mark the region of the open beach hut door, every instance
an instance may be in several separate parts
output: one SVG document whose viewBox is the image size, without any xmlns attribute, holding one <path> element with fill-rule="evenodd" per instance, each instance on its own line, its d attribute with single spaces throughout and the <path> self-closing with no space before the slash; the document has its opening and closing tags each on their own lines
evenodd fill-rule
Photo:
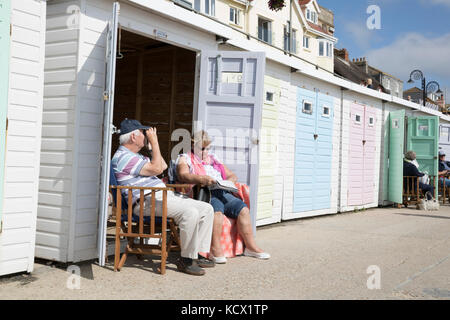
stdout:
<svg viewBox="0 0 450 320">
<path fill-rule="evenodd" d="M 114 97 L 115 80 L 117 47 L 118 29 L 118 23 L 120 7 L 119 2 L 113 3 L 113 11 L 111 19 L 108 26 L 107 40 L 106 57 L 106 82 L 104 96 L 104 112 L 103 135 L 103 145 L 101 165 L 101 176 L 100 203 L 98 239 L 98 249 L 99 265 L 103 267 L 105 263 L 107 222 L 108 206 L 109 182 L 110 166 L 111 143 L 113 131 L 113 119 Z"/>
<path fill-rule="evenodd" d="M 388 200 L 392 202 L 402 204 L 403 180 L 403 162 L 404 146 L 405 124 L 405 110 L 398 110 L 400 111 L 390 112 L 389 119 L 389 153 L 388 194 Z"/>
<path fill-rule="evenodd" d="M 253 229 L 256 229 L 257 198 L 258 182 L 258 165 L 261 118 L 262 111 L 265 65 L 265 52 L 202 51 L 201 55 L 197 118 L 198 122 L 194 124 L 194 132 L 201 129 L 206 130 L 213 140 L 211 152 L 215 153 L 226 166 L 238 176 L 238 182 L 248 184 L 250 188 L 250 211 L 252 218 Z"/>
<path fill-rule="evenodd" d="M 426 172 L 431 176 L 435 176 L 435 193 L 434 197 L 437 198 L 438 186 L 438 154 L 439 132 L 439 120 L 438 116 L 423 116 L 419 117 L 412 117 L 408 118 L 407 150 L 413 150 L 416 154 L 416 158 L 419 165 L 419 171 Z"/>
<path fill-rule="evenodd" d="M 7 131 L 6 124 L 8 100 L 9 80 L 9 76 L 10 38 L 10 0 L 0 2 L 0 71 L 1 69 L 0 76 L 0 234 L 2 230 L 1 220 L 2 221 L 3 204 L 4 172 L 6 150 L 6 137 Z"/>
</svg>

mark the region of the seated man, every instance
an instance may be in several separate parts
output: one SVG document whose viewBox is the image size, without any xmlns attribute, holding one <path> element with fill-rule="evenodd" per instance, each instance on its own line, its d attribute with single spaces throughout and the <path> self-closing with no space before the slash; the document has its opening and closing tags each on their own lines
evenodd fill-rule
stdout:
<svg viewBox="0 0 450 320">
<path fill-rule="evenodd" d="M 165 187 L 164 183 L 156 176 L 162 173 L 167 167 L 161 155 L 157 136 L 156 128 L 145 127 L 137 120 L 126 119 L 121 123 L 120 134 L 120 146 L 114 155 L 111 163 L 119 185 L 147 187 Z M 213 209 L 210 204 L 177 195 L 170 191 L 167 194 L 167 216 L 174 219 L 180 229 L 181 257 L 177 266 L 179 270 L 192 275 L 202 275 L 206 273 L 201 267 L 214 267 L 213 262 L 200 256 L 198 252 L 209 252 L 210 247 L 214 214 Z M 133 214 L 139 215 L 141 202 L 139 202 L 140 190 L 134 190 L 132 195 L 133 203 Z M 156 215 L 162 216 L 162 207 L 163 191 L 157 191 L 155 195 L 156 201 Z M 151 190 L 145 190 L 144 215 L 149 216 L 151 205 Z M 149 147 L 153 152 L 151 160 L 137 153 L 144 147 L 146 138 L 148 139 Z M 122 192 L 124 199 L 128 199 L 128 190 L 124 189 Z"/>
<path fill-rule="evenodd" d="M 450 172 L 450 167 L 446 161 L 445 160 L 445 154 L 441 149 L 439 152 L 439 176 L 447 176 Z M 442 177 L 444 178 L 440 178 L 440 183 L 445 183 L 446 187 L 450 187 L 450 179 L 446 178 L 448 177 Z"/>
<path fill-rule="evenodd" d="M 254 238 L 249 209 L 245 203 L 228 191 L 218 189 L 216 190 L 211 190 L 211 200 L 210 202 L 214 209 L 214 225 L 212 235 L 212 242 L 210 258 L 216 263 L 227 263 L 220 243 L 220 239 L 222 230 L 223 214 L 232 219 L 237 219 L 237 223 L 239 232 L 242 237 L 246 247 L 244 251 L 244 255 L 262 259 L 269 259 L 270 255 L 262 250 L 257 246 Z M 217 181 L 224 180 L 237 181 L 236 175 L 220 162 L 214 154 L 209 154 L 211 141 L 208 135 L 205 131 L 200 131 L 195 135 L 191 152 L 179 156 L 176 163 L 177 167 L 177 176 L 181 183 L 198 184 L 208 186 L 214 185 Z"/>
<path fill-rule="evenodd" d="M 411 163 L 416 159 L 416 153 L 413 151 L 408 151 L 405 155 L 404 161 L 403 164 L 403 176 L 414 176 L 421 177 L 425 175 L 425 174 L 419 171 L 415 164 Z M 419 182 L 419 187 L 427 196 L 427 200 L 432 200 L 432 196 L 427 192 L 429 191 L 433 196 L 434 194 L 434 190 L 433 186 Z M 415 190 L 415 186 L 409 185 L 410 190 Z"/>
</svg>

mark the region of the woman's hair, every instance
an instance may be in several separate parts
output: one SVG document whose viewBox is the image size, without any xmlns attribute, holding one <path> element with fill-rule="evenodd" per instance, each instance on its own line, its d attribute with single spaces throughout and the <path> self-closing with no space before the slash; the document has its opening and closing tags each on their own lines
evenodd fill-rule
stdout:
<svg viewBox="0 0 450 320">
<path fill-rule="evenodd" d="M 208 134 L 205 130 L 201 130 L 197 132 L 194 135 L 193 140 L 192 138 L 193 145 L 196 145 L 202 147 L 208 146 L 212 141 Z"/>
<path fill-rule="evenodd" d="M 407 151 L 405 155 L 405 158 L 409 160 L 413 160 L 416 159 L 416 153 L 414 151 L 410 150 L 411 151 Z"/>
<path fill-rule="evenodd" d="M 131 136 L 133 133 L 135 136 L 139 136 L 141 133 L 142 132 L 138 129 L 136 130 L 135 130 L 126 134 L 123 134 L 119 136 L 119 141 L 120 145 L 122 145 L 130 142 Z"/>
</svg>

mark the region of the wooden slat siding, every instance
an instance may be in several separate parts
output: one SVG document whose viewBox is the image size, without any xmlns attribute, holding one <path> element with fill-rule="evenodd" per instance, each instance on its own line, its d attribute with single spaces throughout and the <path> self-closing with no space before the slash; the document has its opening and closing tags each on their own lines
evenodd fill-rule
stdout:
<svg viewBox="0 0 450 320">
<path fill-rule="evenodd" d="M 278 79 L 265 75 L 264 96 L 269 92 L 273 93 L 273 104 L 266 102 L 266 100 L 263 104 L 262 119 L 262 132 L 260 144 L 260 150 L 259 159 L 260 163 L 258 189 L 258 205 L 257 220 L 268 219 L 272 218 L 273 212 L 273 205 L 276 162 L 277 135 L 278 121 L 278 107 L 279 109 L 281 91 L 280 86 L 280 82 Z"/>
<path fill-rule="evenodd" d="M 340 101 L 340 92 L 339 88 L 311 78 L 297 74 L 292 74 L 292 77 L 286 79 L 286 84 L 281 87 L 287 89 L 284 94 L 282 90 L 282 100 L 286 99 L 286 103 L 281 103 L 279 111 L 279 124 L 280 122 L 279 133 L 278 156 L 279 157 L 278 166 L 281 178 L 282 202 L 282 220 L 286 220 L 304 217 L 316 216 L 325 214 L 336 213 L 338 209 L 339 161 L 340 121 L 340 114 L 341 110 Z M 333 135 L 332 142 L 333 148 L 331 174 L 331 207 L 327 209 L 304 212 L 296 215 L 293 211 L 294 162 L 295 142 L 296 112 L 297 87 L 303 88 L 309 90 L 319 89 L 319 92 L 334 98 L 334 104 Z"/>
<path fill-rule="evenodd" d="M 8 140 L 5 163 L 5 183 L 3 207 L 3 231 L 0 235 L 0 275 L 33 270 L 36 232 L 36 223 L 38 188 L 39 154 L 41 139 L 41 129 L 43 82 L 43 69 L 45 46 L 45 1 L 12 0 L 11 5 L 11 25 L 12 23 L 8 117 L 9 121 Z"/>
<path fill-rule="evenodd" d="M 349 157 L 348 159 L 349 145 L 349 127 L 345 125 L 343 126 L 342 147 L 342 151 L 343 155 L 342 160 L 341 187 L 341 212 L 352 211 L 361 208 L 370 208 L 378 206 L 378 201 L 380 177 L 381 138 L 381 127 L 382 101 L 356 93 L 345 91 L 344 94 L 344 104 L 343 123 L 345 124 L 350 122 L 350 105 L 356 101 L 357 103 L 369 105 L 376 109 L 376 134 L 375 143 L 376 147 L 374 173 L 374 193 L 372 202 L 359 206 L 348 206 L 347 203 L 349 165 L 348 166 Z"/>
<path fill-rule="evenodd" d="M 43 125 L 42 133 L 38 215 L 36 242 L 36 257 L 66 262 L 68 254 L 68 248 L 70 220 L 72 206 L 71 195 L 74 190 L 72 177 L 74 156 L 74 129 L 75 115 L 78 42 L 78 17 L 75 9 L 80 6 L 78 1 L 49 1 L 47 6 L 44 90 Z"/>
<path fill-rule="evenodd" d="M 107 25 L 112 11 L 101 10 L 91 5 L 90 1 L 82 1 L 82 14 L 80 18 L 79 57 L 78 67 L 79 71 L 77 81 L 77 93 L 78 101 L 75 114 L 77 119 L 74 130 L 76 134 L 77 144 L 77 161 L 74 168 L 77 193 L 73 196 L 75 209 L 72 223 L 73 235 L 69 240 L 69 259 L 74 262 L 89 259 L 96 258 L 98 218 L 98 210 L 100 165 L 100 154 L 102 138 L 103 107 L 102 98 L 104 89 L 106 42 Z"/>
</svg>

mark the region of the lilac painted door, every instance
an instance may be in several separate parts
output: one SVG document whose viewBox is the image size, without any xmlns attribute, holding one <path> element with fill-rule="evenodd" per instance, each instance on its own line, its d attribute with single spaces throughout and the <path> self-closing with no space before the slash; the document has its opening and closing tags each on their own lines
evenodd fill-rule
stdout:
<svg viewBox="0 0 450 320">
<path fill-rule="evenodd" d="M 258 174 L 259 138 L 261 122 L 265 65 L 265 54 L 261 52 L 208 51 L 201 54 L 200 78 L 197 117 L 198 122 L 194 124 L 194 130 L 205 129 L 213 139 L 212 150 L 237 176 L 239 182 L 250 185 L 250 209 L 254 228 L 256 228 Z"/>
<path fill-rule="evenodd" d="M 350 131 L 348 171 L 348 205 L 352 206 L 368 204 L 374 201 L 375 154 L 376 148 L 376 116 L 375 109 L 371 107 L 353 103 L 351 107 L 350 117 Z"/>
</svg>

